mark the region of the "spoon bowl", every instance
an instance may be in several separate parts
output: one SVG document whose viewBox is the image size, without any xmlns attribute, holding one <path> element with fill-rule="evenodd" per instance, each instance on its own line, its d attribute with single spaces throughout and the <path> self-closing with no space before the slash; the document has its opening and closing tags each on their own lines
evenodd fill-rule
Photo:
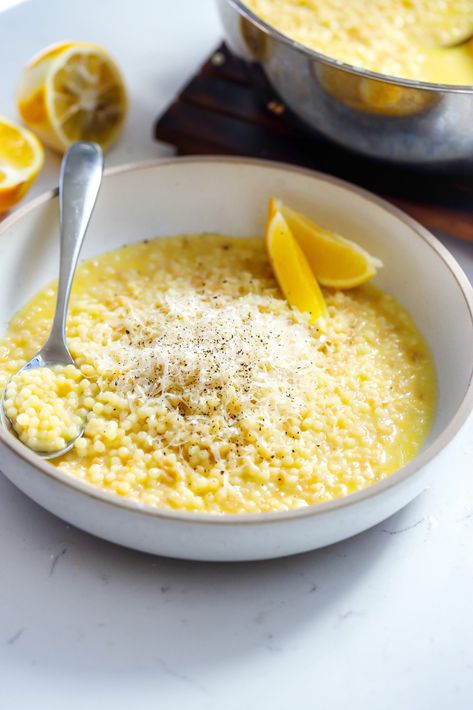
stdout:
<svg viewBox="0 0 473 710">
<path fill-rule="evenodd" d="M 79 255 L 102 180 L 103 168 L 103 155 L 99 146 L 89 142 L 77 142 L 70 147 L 64 157 L 61 168 L 59 187 L 60 233 L 60 263 L 56 305 L 51 331 L 45 345 L 14 376 L 26 370 L 59 366 L 76 365 L 67 346 L 66 335 L 66 320 L 71 288 Z M 64 447 L 56 451 L 44 451 L 33 449 L 37 455 L 45 459 L 52 459 L 63 455 L 73 447 L 76 440 L 83 434 L 86 421 L 75 436 L 66 442 Z M 0 419 L 4 428 L 19 439 L 14 424 L 5 411 L 5 396 L 8 385 L 3 390 L 0 409 Z"/>
<path fill-rule="evenodd" d="M 62 361 L 52 360 L 45 359 L 45 348 L 40 351 L 27 363 L 19 370 L 15 374 L 19 374 L 25 370 L 30 370 L 38 368 L 52 368 L 58 365 L 76 365 L 69 353 L 69 358 Z M 70 440 L 65 447 L 57 451 L 43 451 L 34 449 L 36 455 L 45 459 L 53 459 L 63 455 L 73 448 L 75 441 L 84 433 L 85 427 L 85 419 L 83 427 L 81 427 L 77 436 Z M 13 423 L 6 413 L 5 408 L 5 398 L 7 387 L 5 387 L 3 391 L 0 406 L 0 420 L 2 427 L 19 439 Z"/>
<path fill-rule="evenodd" d="M 453 42 L 442 45 L 442 47 L 447 49 L 454 48 L 458 48 L 463 46 L 467 44 L 473 40 L 473 31 L 469 31 L 468 34 L 464 35 L 459 39 L 458 39 Z"/>
</svg>

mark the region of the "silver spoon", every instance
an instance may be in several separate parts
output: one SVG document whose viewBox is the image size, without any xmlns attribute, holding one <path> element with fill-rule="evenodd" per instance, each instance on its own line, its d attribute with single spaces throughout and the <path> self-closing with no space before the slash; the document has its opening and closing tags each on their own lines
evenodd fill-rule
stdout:
<svg viewBox="0 0 473 710">
<path fill-rule="evenodd" d="M 450 43 L 442 44 L 442 48 L 451 49 L 461 47 L 467 44 L 473 40 L 473 31 L 469 30 L 467 34 L 454 41 Z"/>
<path fill-rule="evenodd" d="M 15 374 L 28 369 L 61 365 L 76 365 L 66 343 L 66 322 L 70 293 L 80 251 L 101 183 L 103 170 L 103 155 L 99 146 L 89 142 L 77 142 L 69 148 L 62 161 L 59 190 L 60 230 L 60 262 L 56 306 L 50 334 L 45 344 L 37 354 Z M 44 452 L 33 449 L 35 453 L 45 459 L 51 459 L 62 455 L 71 449 L 75 441 L 85 431 L 83 426 L 75 438 L 69 441 L 62 450 L 50 452 Z M 4 409 L 6 386 L 1 400 L 0 415 L 3 426 L 17 437 L 12 424 Z"/>
</svg>

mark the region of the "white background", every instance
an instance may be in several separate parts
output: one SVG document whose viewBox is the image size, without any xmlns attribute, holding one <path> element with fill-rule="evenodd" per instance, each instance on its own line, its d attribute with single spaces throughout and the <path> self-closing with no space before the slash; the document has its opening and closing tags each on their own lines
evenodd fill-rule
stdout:
<svg viewBox="0 0 473 710">
<path fill-rule="evenodd" d="M 283 560 L 235 565 L 188 563 L 151 557 L 107 544 L 70 527 L 37 507 L 0 476 L 0 710 L 127 710 L 131 708 L 217 710 L 290 709 L 468 710 L 473 707 L 473 425 L 471 419 L 450 449 L 447 466 L 430 490 L 400 513 L 365 534 L 326 549 Z M 15 117 L 13 93 L 20 69 L 33 53 L 51 42 L 71 38 L 103 42 L 121 64 L 130 90 L 131 115 L 123 137 L 107 158 L 108 165 L 156 157 L 170 151 L 152 141 L 152 122 L 220 39 L 221 31 L 212 0 L 30 0 L 0 14 L 0 113 Z M 49 154 L 45 169 L 27 199 L 57 183 L 59 159 Z M 445 240 L 473 278 L 473 246 Z M 16 1 L 0 0 L 0 9 Z"/>
</svg>

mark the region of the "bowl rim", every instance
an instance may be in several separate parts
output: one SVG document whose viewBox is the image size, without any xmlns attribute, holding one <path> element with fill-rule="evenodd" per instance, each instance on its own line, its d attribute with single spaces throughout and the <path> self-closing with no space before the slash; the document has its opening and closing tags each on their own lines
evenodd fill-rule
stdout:
<svg viewBox="0 0 473 710">
<path fill-rule="evenodd" d="M 254 13 L 242 0 L 219 0 L 220 3 L 225 3 L 231 6 L 239 13 L 267 35 L 274 37 L 301 54 L 337 69 L 346 71 L 348 73 L 375 80 L 408 88 L 428 91 L 433 93 L 438 92 L 460 94 L 473 94 L 473 84 L 461 85 L 439 83 L 408 79 L 369 70 L 341 61 L 310 48 L 304 45 L 281 32 Z"/>
<path fill-rule="evenodd" d="M 386 478 L 360 491 L 326 502 L 284 511 L 249 513 L 223 514 L 160 508 L 136 501 L 96 488 L 61 471 L 47 461 L 38 457 L 10 433 L 0 427 L 0 443 L 42 475 L 71 490 L 117 509 L 145 515 L 171 522 L 181 522 L 197 524 L 239 525 L 264 524 L 297 521 L 308 517 L 329 515 L 379 496 L 414 476 L 449 444 L 463 425 L 473 409 L 473 365 L 472 361 L 467 388 L 460 404 L 452 419 L 434 440 L 413 459 Z M 104 174 L 105 178 L 137 171 L 158 169 L 167 166 L 200 164 L 225 164 L 233 166 L 260 167 L 294 173 L 326 182 L 353 193 L 376 205 L 398 219 L 420 238 L 439 256 L 453 276 L 463 296 L 473 330 L 473 288 L 468 278 L 454 257 L 438 239 L 415 220 L 398 208 L 374 194 L 349 182 L 318 171 L 269 160 L 241 157 L 208 155 L 165 158 L 134 162 L 108 168 Z M 59 194 L 56 187 L 33 199 L 0 222 L 0 239 L 5 238 L 8 230 L 25 216 L 43 204 L 51 201 Z"/>
</svg>

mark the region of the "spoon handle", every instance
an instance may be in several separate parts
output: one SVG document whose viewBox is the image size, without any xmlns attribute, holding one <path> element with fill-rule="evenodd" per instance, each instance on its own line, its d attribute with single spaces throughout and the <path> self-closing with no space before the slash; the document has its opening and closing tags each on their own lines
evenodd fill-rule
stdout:
<svg viewBox="0 0 473 710">
<path fill-rule="evenodd" d="M 70 291 L 81 247 L 96 200 L 101 182 L 103 170 L 103 155 L 99 146 L 89 142 L 77 142 L 69 148 L 62 162 L 59 189 L 60 229 L 60 265 L 55 313 L 49 337 L 41 353 L 45 360 L 54 360 L 69 354 L 67 348 L 65 330 Z"/>
</svg>

